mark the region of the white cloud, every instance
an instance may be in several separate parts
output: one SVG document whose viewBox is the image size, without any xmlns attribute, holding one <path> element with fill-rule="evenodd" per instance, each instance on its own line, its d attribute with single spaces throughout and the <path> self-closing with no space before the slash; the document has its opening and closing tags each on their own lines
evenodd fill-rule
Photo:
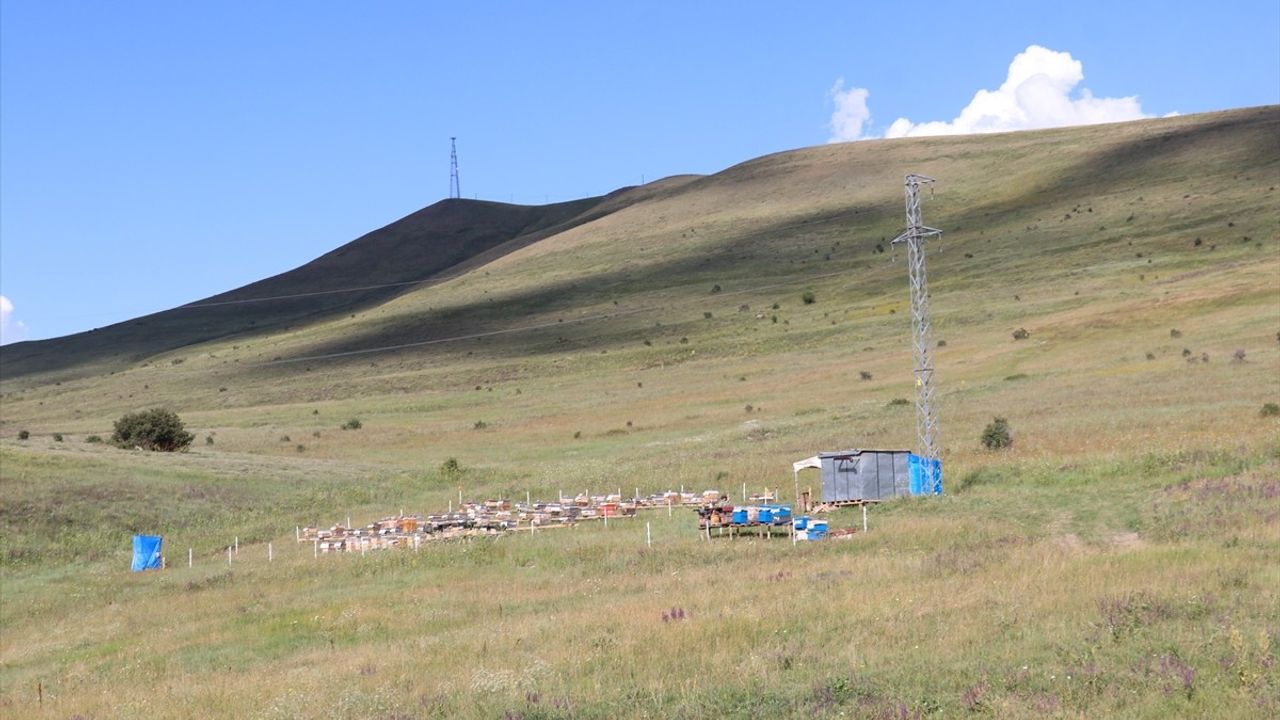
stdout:
<svg viewBox="0 0 1280 720">
<path fill-rule="evenodd" d="M 984 133 L 1124 121 L 1152 117 L 1142 111 L 1137 96 L 1117 98 L 1097 98 L 1086 88 L 1077 89 L 1084 79 L 1083 66 L 1067 52 L 1058 52 L 1033 44 L 1012 59 L 1005 82 L 996 90 L 979 90 L 967 106 L 952 121 L 932 121 L 917 123 L 902 117 L 894 121 L 885 132 L 885 138 Z M 836 119 L 841 115 L 840 98 L 832 91 L 838 107 L 832 117 L 833 141 L 854 140 L 869 137 L 859 124 L 857 134 L 845 134 Z"/>
<path fill-rule="evenodd" d="M 13 316 L 14 305 L 7 297 L 0 295 L 0 345 L 26 340 L 27 334 L 27 329 L 24 323 Z"/>
<path fill-rule="evenodd" d="M 831 118 L 832 142 L 862 139 L 864 126 L 869 121 L 871 116 L 867 105 L 868 90 L 855 87 L 844 90 L 844 78 L 839 78 L 828 93 L 830 99 L 836 106 Z"/>
</svg>

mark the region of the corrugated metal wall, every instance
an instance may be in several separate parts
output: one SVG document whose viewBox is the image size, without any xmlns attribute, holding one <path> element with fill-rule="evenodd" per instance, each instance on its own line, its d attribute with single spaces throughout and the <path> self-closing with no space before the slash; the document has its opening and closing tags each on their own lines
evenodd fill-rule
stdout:
<svg viewBox="0 0 1280 720">
<path fill-rule="evenodd" d="M 822 502 L 832 502 L 864 500 L 880 500 L 910 494 L 910 478 L 908 464 L 909 451 L 864 450 L 850 453 L 820 453 L 822 480 Z"/>
</svg>

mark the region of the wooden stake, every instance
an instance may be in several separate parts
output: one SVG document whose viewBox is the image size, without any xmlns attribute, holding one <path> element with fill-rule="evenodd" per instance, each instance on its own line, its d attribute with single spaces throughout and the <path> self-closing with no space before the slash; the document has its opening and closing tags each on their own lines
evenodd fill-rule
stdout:
<svg viewBox="0 0 1280 720">
<path fill-rule="evenodd" d="M 868 530 L 867 507 L 865 503 L 862 506 L 863 528 L 864 534 Z"/>
<path fill-rule="evenodd" d="M 234 539 L 234 549 L 235 555 L 239 556 L 238 555 L 238 537 L 237 535 Z"/>
<path fill-rule="evenodd" d="M 268 548 L 268 558 L 269 562 L 273 562 L 273 544 L 269 541 Z"/>
<path fill-rule="evenodd" d="M 228 564 L 230 567 L 232 563 L 232 558 L 233 550 L 232 546 L 228 546 L 227 550 Z"/>
<path fill-rule="evenodd" d="M 193 549 L 189 548 L 188 555 L 188 566 L 189 568 L 193 567 Z"/>
<path fill-rule="evenodd" d="M 652 548 L 651 531 L 650 523 L 646 521 L 646 543 L 648 548 Z"/>
<path fill-rule="evenodd" d="M 313 556 L 318 559 L 318 538 L 317 540 L 313 541 Z"/>
</svg>

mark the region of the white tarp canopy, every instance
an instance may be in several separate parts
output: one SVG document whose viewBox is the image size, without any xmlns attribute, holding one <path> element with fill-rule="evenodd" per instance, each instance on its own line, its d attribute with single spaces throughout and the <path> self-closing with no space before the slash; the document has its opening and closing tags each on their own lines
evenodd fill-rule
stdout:
<svg viewBox="0 0 1280 720">
<path fill-rule="evenodd" d="M 793 463 L 793 472 L 798 473 L 800 470 L 810 468 L 821 469 L 821 464 L 819 456 L 814 456 Z"/>
</svg>

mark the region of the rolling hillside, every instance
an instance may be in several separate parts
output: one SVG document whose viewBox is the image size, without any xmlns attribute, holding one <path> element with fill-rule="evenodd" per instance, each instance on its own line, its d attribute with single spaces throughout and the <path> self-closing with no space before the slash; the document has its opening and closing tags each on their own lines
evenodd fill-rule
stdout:
<svg viewBox="0 0 1280 720">
<path fill-rule="evenodd" d="M 709 176 L 681 176 L 574 203 L 536 207 L 447 200 L 380 229 L 291 272 L 198 303 L 90 333 L 0 349 L 0 708 L 39 717 L 760 717 L 959 717 L 1254 717 L 1280 714 L 1279 521 L 1280 419 L 1264 409 L 1280 400 L 1280 106 L 1118 124 L 1020 133 L 823 145 L 757 158 Z M 318 558 L 292 541 L 296 525 L 442 509 L 457 499 L 613 489 L 780 487 L 789 499 L 792 461 L 825 449 L 915 446 L 906 255 L 888 244 L 903 226 L 902 176 L 912 171 L 938 178 L 923 217 L 946 232 L 928 251 L 947 494 L 874 507 L 871 533 L 830 545 L 698 540 L 691 513 L 653 516 L 654 548 L 634 522 L 431 548 L 419 554 Z M 198 438 L 188 453 L 159 456 L 94 443 L 123 412 L 160 405 L 177 410 Z M 172 559 L 192 548 L 195 565 L 135 577 L 121 571 L 132 531 L 163 533 Z M 988 452 L 977 440 L 994 416 L 1009 418 L 1014 447 Z M 233 537 L 245 558 L 226 565 Z"/>
</svg>

